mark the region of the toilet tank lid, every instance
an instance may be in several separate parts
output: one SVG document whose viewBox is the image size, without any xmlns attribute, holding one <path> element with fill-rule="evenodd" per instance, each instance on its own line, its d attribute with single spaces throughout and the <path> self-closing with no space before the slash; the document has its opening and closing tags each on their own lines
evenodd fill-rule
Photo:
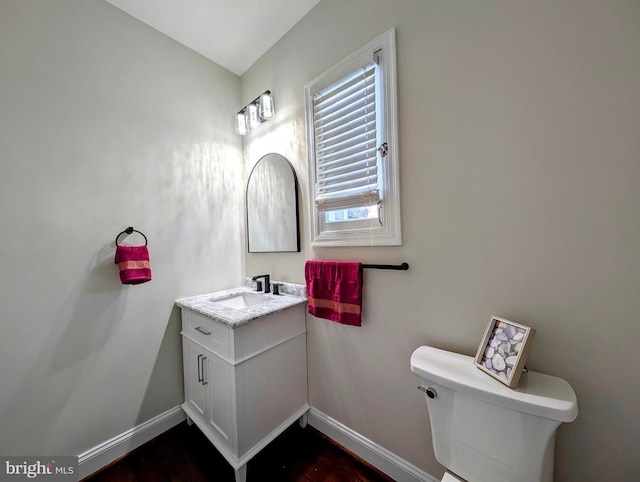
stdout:
<svg viewBox="0 0 640 482">
<path fill-rule="evenodd" d="M 578 412 L 577 399 L 574 391 L 567 381 L 557 377 L 534 372 L 523 373 L 517 388 L 509 388 L 481 371 L 474 364 L 474 358 L 464 355 L 428 346 L 421 346 L 412 353 L 411 360 L 411 371 L 419 377 L 468 396 L 511 409 L 554 420 L 568 422 L 575 420 Z"/>
</svg>

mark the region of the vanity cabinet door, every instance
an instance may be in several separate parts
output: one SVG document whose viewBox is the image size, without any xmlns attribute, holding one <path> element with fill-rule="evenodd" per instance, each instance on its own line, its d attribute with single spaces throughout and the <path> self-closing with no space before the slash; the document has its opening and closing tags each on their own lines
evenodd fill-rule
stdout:
<svg viewBox="0 0 640 482">
<path fill-rule="evenodd" d="M 216 434 L 220 440 L 226 446 L 234 452 L 233 419 L 233 415 L 232 408 L 233 404 L 232 395 L 232 383 L 233 385 L 232 373 L 233 367 L 228 363 L 207 350 L 205 350 L 205 383 L 208 390 L 207 415 L 207 424 Z"/>
<path fill-rule="evenodd" d="M 205 370 L 205 350 L 198 344 L 184 337 L 183 338 L 183 362 L 185 393 L 185 403 L 198 415 L 204 420 L 207 406 L 207 386 L 203 382 L 203 374 Z"/>
<path fill-rule="evenodd" d="M 191 416 L 199 418 L 209 429 L 213 431 L 217 439 L 230 450 L 234 450 L 232 390 L 233 382 L 231 365 L 193 340 L 183 336 L 183 363 L 184 369 L 185 403 Z"/>
</svg>

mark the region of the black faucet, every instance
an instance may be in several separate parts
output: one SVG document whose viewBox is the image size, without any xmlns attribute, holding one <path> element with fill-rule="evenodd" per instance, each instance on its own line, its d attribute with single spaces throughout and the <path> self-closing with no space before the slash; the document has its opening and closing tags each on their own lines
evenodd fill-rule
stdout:
<svg viewBox="0 0 640 482">
<path fill-rule="evenodd" d="M 253 277 L 252 278 L 252 282 L 253 281 L 257 281 L 257 289 L 259 291 L 261 290 L 261 286 L 262 282 L 257 280 L 260 278 L 264 278 L 265 287 L 264 288 L 264 293 L 270 293 L 270 276 L 269 274 L 265 274 L 263 275 L 257 275 Z"/>
</svg>

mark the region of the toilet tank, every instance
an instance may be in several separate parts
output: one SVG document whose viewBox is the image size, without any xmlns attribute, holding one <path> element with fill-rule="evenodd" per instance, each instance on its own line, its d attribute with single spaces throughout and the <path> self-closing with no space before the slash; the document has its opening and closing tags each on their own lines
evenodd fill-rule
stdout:
<svg viewBox="0 0 640 482">
<path fill-rule="evenodd" d="M 511 389 L 476 368 L 472 357 L 424 346 L 415 350 L 411 358 L 411 370 L 419 379 L 419 387 L 424 391 L 430 388 L 432 398 L 425 393 L 429 411 L 435 458 L 449 470 L 470 482 L 551 482 L 553 478 L 553 460 L 556 431 L 560 423 L 574 421 L 578 410 L 575 392 L 564 379 L 533 372 L 523 373 L 517 389 Z"/>
</svg>

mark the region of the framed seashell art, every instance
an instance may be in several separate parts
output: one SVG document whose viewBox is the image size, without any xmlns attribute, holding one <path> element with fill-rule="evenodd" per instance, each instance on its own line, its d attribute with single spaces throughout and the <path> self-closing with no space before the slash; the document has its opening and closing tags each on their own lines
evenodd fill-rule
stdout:
<svg viewBox="0 0 640 482">
<path fill-rule="evenodd" d="M 489 322 L 473 363 L 480 369 L 511 388 L 517 388 L 526 360 L 529 348 L 537 331 L 529 327 L 507 320 L 493 316 Z"/>
</svg>

